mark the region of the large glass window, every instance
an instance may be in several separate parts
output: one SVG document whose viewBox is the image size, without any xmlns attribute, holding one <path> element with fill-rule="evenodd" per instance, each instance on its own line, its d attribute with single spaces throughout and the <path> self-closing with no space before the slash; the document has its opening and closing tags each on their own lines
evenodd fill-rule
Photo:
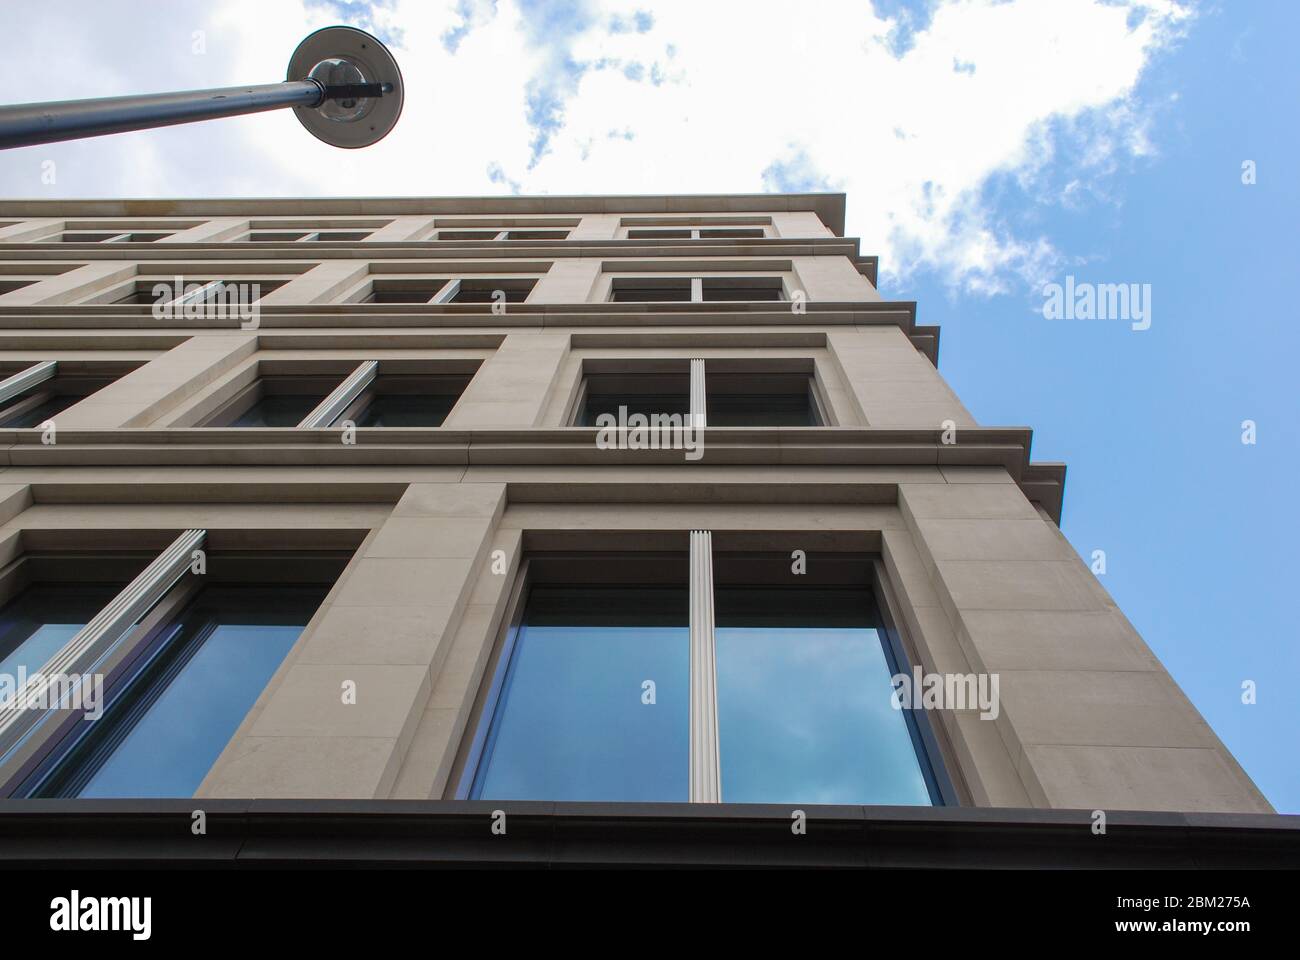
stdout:
<svg viewBox="0 0 1300 960">
<path fill-rule="evenodd" d="M 926 805 L 942 801 L 943 791 L 927 743 L 929 721 L 895 705 L 894 675 L 907 670 L 900 642 L 876 605 L 872 557 L 856 554 L 822 554 L 809 561 L 814 570 L 792 573 L 790 554 L 727 550 L 713 557 L 706 532 L 693 532 L 691 565 L 706 565 L 708 576 L 692 576 L 689 586 L 614 586 L 607 581 L 632 578 L 623 555 L 571 555 L 568 565 L 603 582 L 586 587 L 532 581 L 522 615 L 506 637 L 479 729 L 466 752 L 468 797 L 568 801 L 683 801 L 749 803 Z M 692 683 L 705 705 L 692 715 Z M 712 580 L 714 589 L 702 597 L 689 592 Z M 709 773 L 716 761 L 721 785 Z M 706 679 L 712 661 L 716 684 Z M 652 706 L 641 695 L 652 689 Z"/>
<path fill-rule="evenodd" d="M 719 734 L 723 799 L 729 802 L 795 802 L 833 804 L 929 804 L 931 799 L 903 712 L 892 707 L 892 677 L 871 592 L 865 588 L 729 587 L 716 588 L 716 639 Z"/>
<path fill-rule="evenodd" d="M 521 625 L 516 630 L 495 715 L 471 795 L 481 798 L 610 801 L 685 801 L 688 797 L 688 661 L 687 594 L 684 587 L 576 587 L 538 585 L 531 587 Z"/>
<path fill-rule="evenodd" d="M 297 427 L 343 384 L 345 394 L 319 423 L 308 424 L 317 427 L 337 426 L 349 421 L 358 427 L 440 427 L 467 386 L 478 361 L 457 361 L 423 365 L 424 369 L 413 370 L 410 363 L 384 361 L 378 365 L 379 374 L 361 383 L 345 379 L 350 371 L 312 373 L 305 365 L 301 372 L 264 375 L 221 406 L 203 424 L 212 427 Z"/>
<path fill-rule="evenodd" d="M 57 372 L 0 403 L 0 428 L 26 428 L 39 427 L 46 422 L 57 418 L 59 414 L 112 383 L 122 375 L 137 367 L 139 363 L 81 363 L 74 361 L 59 361 Z M 28 364 L 4 364 L 0 374 L 0 381 L 24 371 Z"/>
<path fill-rule="evenodd" d="M 326 586 L 281 586 L 273 587 L 207 586 L 166 628 L 154 656 L 114 700 L 107 712 L 62 760 L 37 795 L 60 797 L 184 797 L 192 795 L 323 599 Z"/>
<path fill-rule="evenodd" d="M 60 532 L 47 552 L 26 553 L 0 571 L 0 670 L 8 686 L 50 698 L 28 710 L 7 712 L 0 730 L 0 781 L 8 795 L 19 797 L 191 797 L 304 629 L 348 560 L 346 550 L 307 550 L 290 553 L 213 549 L 204 530 L 190 529 L 160 549 L 85 550 Z M 192 569 L 193 552 L 200 544 L 205 552 L 205 570 Z M 47 675 L 40 669 L 56 658 L 60 668 Z"/>
</svg>

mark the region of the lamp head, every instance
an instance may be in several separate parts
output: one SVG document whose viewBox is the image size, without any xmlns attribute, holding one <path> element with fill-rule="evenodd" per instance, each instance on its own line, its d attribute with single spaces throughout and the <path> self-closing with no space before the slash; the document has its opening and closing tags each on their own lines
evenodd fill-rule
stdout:
<svg viewBox="0 0 1300 960">
<path fill-rule="evenodd" d="M 366 32 L 351 27 L 336 26 L 316 30 L 301 42 L 291 57 L 286 79 L 292 81 L 311 79 L 326 87 L 378 84 L 386 91 L 380 96 L 327 99 L 316 107 L 295 107 L 294 111 L 301 123 L 317 138 L 331 145 L 344 148 L 361 148 L 377 142 L 389 133 L 399 118 L 403 103 L 403 85 L 400 70 L 394 58 L 381 42 Z"/>
</svg>

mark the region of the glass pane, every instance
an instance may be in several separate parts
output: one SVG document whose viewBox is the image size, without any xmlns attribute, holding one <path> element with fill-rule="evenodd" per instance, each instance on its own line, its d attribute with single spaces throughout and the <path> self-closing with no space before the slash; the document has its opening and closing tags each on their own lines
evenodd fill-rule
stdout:
<svg viewBox="0 0 1300 960">
<path fill-rule="evenodd" d="M 20 669 L 25 669 L 29 675 L 40 669 L 54 654 L 115 597 L 124 584 L 88 585 L 43 584 L 39 583 L 28 587 L 0 610 L 0 675 L 17 679 Z"/>
<path fill-rule="evenodd" d="M 596 426 L 598 417 L 605 413 L 612 415 L 616 422 L 625 422 L 619 420 L 619 407 L 626 407 L 626 416 L 641 414 L 649 417 L 655 414 L 680 415 L 685 423 L 689 413 L 689 396 L 685 394 L 625 394 L 590 394 L 586 397 L 577 426 Z"/>
<path fill-rule="evenodd" d="M 572 588 L 536 586 L 530 592 L 523 624 L 519 629 L 474 788 L 475 798 L 592 801 L 686 801 L 688 797 L 688 664 L 687 596 L 685 588 L 637 587 Z M 654 682 L 655 703 L 643 704 L 643 683 Z"/>
<path fill-rule="evenodd" d="M 808 394 L 738 394 L 710 396 L 707 402 L 707 421 L 710 426 L 815 426 L 817 422 Z"/>
<path fill-rule="evenodd" d="M 80 401 L 84 397 L 73 395 L 62 394 L 54 396 L 33 408 L 21 413 L 10 416 L 0 422 L 0 427 L 7 428 L 25 428 L 38 427 L 45 422 Z"/>
<path fill-rule="evenodd" d="M 717 677 L 723 802 L 928 805 L 932 802 L 904 712 L 893 708 L 892 672 L 883 647 L 871 594 L 865 589 L 820 588 L 803 589 L 719 587 L 716 591 Z"/>
<path fill-rule="evenodd" d="M 306 394 L 272 394 L 264 396 L 235 420 L 231 425 L 235 427 L 296 427 L 319 404 L 323 397 Z"/>
<path fill-rule="evenodd" d="M 169 628 L 173 636 L 161 652 L 62 763 L 53 780 L 39 792 L 46 796 L 115 797 L 191 797 L 325 596 L 326 586 L 258 587 L 222 586 L 205 588 Z"/>
<path fill-rule="evenodd" d="M 455 394 L 442 394 L 418 395 L 412 394 L 380 394 L 369 403 L 356 421 L 357 427 L 440 427 L 458 398 Z"/>
</svg>

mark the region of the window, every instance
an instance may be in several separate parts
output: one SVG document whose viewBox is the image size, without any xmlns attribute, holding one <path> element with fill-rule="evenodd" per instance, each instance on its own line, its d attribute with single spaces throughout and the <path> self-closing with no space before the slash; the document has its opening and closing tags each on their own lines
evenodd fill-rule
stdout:
<svg viewBox="0 0 1300 960">
<path fill-rule="evenodd" d="M 729 802 L 802 802 L 855 804 L 928 805 L 931 799 L 904 712 L 891 707 L 893 675 L 871 591 L 865 587 L 791 587 L 718 584 L 715 591 L 717 699 L 722 796 Z"/>
<path fill-rule="evenodd" d="M 767 234 L 762 226 L 748 227 L 701 227 L 687 226 L 681 227 L 632 228 L 627 231 L 627 239 L 649 239 L 680 240 L 703 239 L 763 239 Z"/>
<path fill-rule="evenodd" d="M 380 374 L 355 399 L 334 422 L 353 421 L 357 427 L 440 427 L 471 379 L 469 374 Z"/>
<path fill-rule="evenodd" d="M 617 277 L 612 280 L 610 298 L 611 302 L 717 302 L 740 301 L 781 301 L 786 299 L 783 280 L 779 277 L 750 276 L 696 278 L 684 277 Z"/>
<path fill-rule="evenodd" d="M 535 557 L 529 561 L 529 581 L 521 619 L 511 632 L 509 651 L 502 651 L 503 669 L 498 703 L 471 792 L 474 798 L 631 801 L 685 801 L 688 797 L 688 613 L 684 553 L 621 556 Z M 655 684 L 655 705 L 643 703 L 647 679 Z"/>
<path fill-rule="evenodd" d="M 812 359 L 785 358 L 768 361 L 723 359 L 709 360 L 620 361 L 601 358 L 584 360 L 582 381 L 573 407 L 572 426 L 599 427 L 598 418 L 607 413 L 623 424 L 632 414 L 694 416 L 712 427 L 796 427 L 828 425 L 831 421 L 817 384 Z M 691 395 L 704 398 L 703 409 L 691 410 Z"/>
<path fill-rule="evenodd" d="M 134 231 L 102 230 L 98 231 L 86 230 L 67 230 L 62 233 L 60 238 L 62 242 L 92 243 L 111 243 L 126 242 L 141 243 L 154 242 L 172 235 L 174 231 Z"/>
<path fill-rule="evenodd" d="M 480 228 L 476 229 L 438 229 L 434 239 L 448 241 L 511 241 L 530 240 L 534 241 L 553 240 L 565 240 L 570 231 L 562 229 L 515 229 Z"/>
<path fill-rule="evenodd" d="M 649 418 L 656 414 L 687 416 L 690 412 L 690 373 L 686 362 L 670 362 L 657 369 L 633 365 L 608 365 L 602 362 L 588 362 L 584 367 L 585 375 L 575 407 L 574 426 L 597 426 L 601 414 L 609 414 L 621 423 L 633 414 L 641 414 Z M 620 408 L 624 408 L 625 414 L 620 418 Z"/>
<path fill-rule="evenodd" d="M 0 370 L 0 428 L 38 428 L 75 404 L 113 382 L 138 364 L 129 365 L 75 361 L 46 361 L 31 365 L 3 365 Z"/>
<path fill-rule="evenodd" d="M 537 282 L 537 278 L 464 278 L 460 279 L 394 278 L 376 277 L 371 282 L 371 293 L 360 302 L 373 303 L 476 303 L 490 304 L 496 302 L 523 303 Z"/>
<path fill-rule="evenodd" d="M 249 277 L 244 279 L 183 277 L 180 288 L 183 292 L 178 296 L 175 278 L 158 276 L 151 279 L 138 279 L 123 289 L 119 288 L 111 299 L 91 302 L 110 302 L 114 304 L 139 304 L 171 303 L 178 307 L 184 305 L 208 307 L 231 306 L 236 300 L 248 302 L 262 297 L 288 282 L 287 278 L 263 276 Z M 167 287 L 163 293 L 156 292 L 154 287 Z"/>
<path fill-rule="evenodd" d="M 824 423 L 812 376 L 808 373 L 764 372 L 747 373 L 727 372 L 725 365 L 707 363 L 707 424 L 716 427 L 735 427 L 818 426 Z"/>
<path fill-rule="evenodd" d="M 655 229 L 629 229 L 627 233 L 628 239 L 693 239 L 693 233 L 692 229 Z"/>
<path fill-rule="evenodd" d="M 0 608 L 0 677 L 16 678 L 24 673 L 29 675 L 40 669 L 119 592 L 125 582 L 105 584 L 40 581 L 16 588 L 18 592 Z"/>
<path fill-rule="evenodd" d="M 191 797 L 326 595 L 327 585 L 263 587 L 242 585 L 203 587 L 189 604 L 163 628 L 163 637 L 151 659 L 115 697 L 111 708 L 58 763 L 36 795 L 54 797 Z"/>
<path fill-rule="evenodd" d="M 446 302 L 453 303 L 491 303 L 503 300 L 508 303 L 523 303 L 537 282 L 535 278 L 518 279 L 514 278 L 473 278 L 457 281 L 455 291 Z"/>
<path fill-rule="evenodd" d="M 301 374 L 278 374 L 263 376 L 226 403 L 202 425 L 209 427 L 295 427 L 322 402 L 341 380 L 340 374 L 305 373 Z"/>
<path fill-rule="evenodd" d="M 928 805 L 954 796 L 930 759 L 937 754 L 928 719 L 895 707 L 893 676 L 908 669 L 899 638 L 877 605 L 875 561 L 862 554 L 817 553 L 799 577 L 791 573 L 789 552 L 763 553 L 744 543 L 714 553 L 708 532 L 691 533 L 691 554 L 535 554 L 526 560 L 517 615 L 502 641 L 495 670 L 483 695 L 481 723 L 464 750 L 461 797 L 566 801 L 652 801 Z M 692 594 L 711 582 L 713 591 Z"/>
<path fill-rule="evenodd" d="M 191 797 L 315 612 L 346 563 L 345 551 L 235 552 L 205 545 L 205 530 L 188 531 L 145 566 L 136 558 L 138 572 L 127 595 L 151 597 L 148 606 L 128 612 L 117 626 L 114 615 L 125 608 L 115 597 L 126 592 L 122 583 L 72 587 L 37 582 L 0 610 L 3 625 L 22 624 L 19 635 L 37 623 L 43 631 L 30 632 L 27 648 L 38 638 L 70 663 L 70 674 L 88 673 L 91 665 L 102 680 L 102 697 L 96 704 L 74 703 L 51 709 L 22 711 L 27 730 L 4 729 L 5 747 L 30 742 L 33 749 L 17 769 L 10 764 L 10 795 L 28 797 Z M 61 561 L 34 555 L 29 563 L 93 563 L 113 570 L 112 557 L 102 554 Z M 190 568 L 190 551 L 195 544 L 205 546 L 207 569 L 197 574 Z M 78 637 L 80 646 L 67 643 L 93 618 L 97 626 Z M 84 715 L 97 712 L 93 723 Z"/>
<path fill-rule="evenodd" d="M 202 425 L 208 427 L 330 427 L 350 421 L 357 427 L 441 427 L 480 363 L 476 360 L 452 361 L 368 361 L 359 365 L 265 362 L 268 371 L 223 404 Z"/>
<path fill-rule="evenodd" d="M 742 277 L 707 277 L 702 280 L 701 299 L 706 302 L 731 301 L 779 301 L 785 299 L 782 280 L 778 277 Z"/>
<path fill-rule="evenodd" d="M 346 230 L 332 229 L 310 230 L 298 229 L 300 230 L 253 230 L 243 239 L 249 242 L 286 243 L 309 242 L 330 242 L 361 241 L 370 236 L 373 230 Z"/>
<path fill-rule="evenodd" d="M 697 232 L 700 239 L 738 239 L 761 238 L 765 237 L 765 231 L 761 228 L 714 228 L 710 229 L 702 229 Z"/>
<path fill-rule="evenodd" d="M 614 302 L 690 302 L 692 298 L 692 286 L 690 278 L 615 278 L 612 284 L 610 299 Z"/>
</svg>

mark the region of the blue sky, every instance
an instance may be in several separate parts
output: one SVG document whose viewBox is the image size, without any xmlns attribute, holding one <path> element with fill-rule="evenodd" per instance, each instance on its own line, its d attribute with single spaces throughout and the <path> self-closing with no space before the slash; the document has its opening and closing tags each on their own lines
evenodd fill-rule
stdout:
<svg viewBox="0 0 1300 960">
<path fill-rule="evenodd" d="M 396 132 L 378 146 L 345 154 L 316 143 L 290 119 L 276 114 L 0 153 L 0 193 L 11 196 L 172 196 L 698 192 L 829 189 L 848 193 L 848 232 L 881 257 L 883 295 L 919 301 L 919 321 L 942 326 L 940 369 L 981 424 L 1032 426 L 1035 459 L 1068 462 L 1063 530 L 1082 555 L 1106 551 L 1105 587 L 1278 810 L 1300 813 L 1300 646 L 1289 606 L 1297 525 L 1290 494 L 1300 467 L 1294 363 L 1296 308 L 1288 294 L 1300 215 L 1295 118 L 1300 78 L 1290 40 L 1300 32 L 1300 5 L 1284 0 L 958 0 L 930 2 L 822 0 L 815 5 L 754 1 L 739 18 L 730 4 L 595 0 L 563 5 L 533 0 L 388 0 L 384 2 L 144 0 L 139 17 L 123 18 L 114 4 L 52 0 L 7 11 L 16 50 L 2 70 L 14 101 L 274 81 L 306 30 L 342 20 L 372 29 L 394 45 L 408 84 L 408 105 Z M 1137 332 L 1121 320 L 1044 320 L 1042 286 L 1069 274 L 1082 282 L 1151 284 L 1151 329 Z M 1257 422 L 1258 443 L 1241 444 L 1244 419 Z M 1256 704 L 1241 704 L 1242 681 L 1258 684 Z M 1242 184 L 1242 162 L 1255 162 L 1257 183 Z"/>
</svg>

